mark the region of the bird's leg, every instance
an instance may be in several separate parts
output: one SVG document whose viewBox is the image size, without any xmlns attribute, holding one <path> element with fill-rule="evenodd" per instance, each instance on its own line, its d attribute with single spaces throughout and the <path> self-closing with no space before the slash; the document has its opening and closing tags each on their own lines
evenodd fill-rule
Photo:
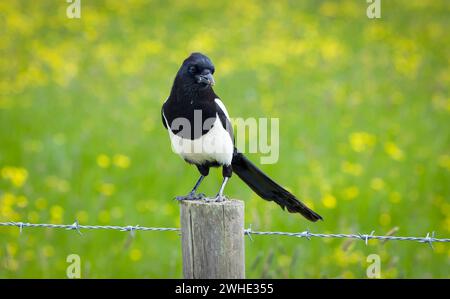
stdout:
<svg viewBox="0 0 450 299">
<path fill-rule="evenodd" d="M 226 200 L 227 199 L 226 196 L 223 195 L 223 192 L 226 184 L 229 179 L 229 177 L 224 177 L 222 184 L 216 197 L 210 198 L 206 198 L 205 200 L 209 202 L 221 202 Z"/>
<path fill-rule="evenodd" d="M 223 195 L 224 188 L 232 174 L 232 170 L 231 165 L 229 166 L 223 166 L 223 176 L 224 178 L 222 184 L 216 197 L 212 198 L 207 198 L 204 200 L 211 202 L 221 202 L 226 200 L 227 199 L 226 196 Z"/>
<path fill-rule="evenodd" d="M 205 196 L 204 194 L 200 193 L 201 194 L 196 194 L 196 192 L 199 186 L 203 180 L 205 176 L 203 175 L 201 175 L 192 190 L 188 195 L 184 196 L 178 196 L 174 199 L 179 200 L 199 200 L 204 198 Z"/>
</svg>

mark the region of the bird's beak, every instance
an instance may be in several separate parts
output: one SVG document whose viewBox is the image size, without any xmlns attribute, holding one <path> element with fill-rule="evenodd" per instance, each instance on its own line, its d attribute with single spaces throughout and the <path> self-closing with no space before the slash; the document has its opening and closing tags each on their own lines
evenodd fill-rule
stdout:
<svg viewBox="0 0 450 299">
<path fill-rule="evenodd" d="M 215 81 L 213 75 L 210 73 L 205 73 L 207 74 L 202 74 L 198 76 L 197 82 L 200 83 L 213 86 L 214 84 L 215 86 Z"/>
</svg>

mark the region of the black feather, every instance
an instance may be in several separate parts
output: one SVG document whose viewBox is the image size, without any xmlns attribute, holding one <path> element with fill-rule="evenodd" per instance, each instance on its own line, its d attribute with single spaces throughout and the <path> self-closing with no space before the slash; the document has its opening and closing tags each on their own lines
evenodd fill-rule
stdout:
<svg viewBox="0 0 450 299">
<path fill-rule="evenodd" d="M 274 201 L 284 209 L 287 208 L 288 211 L 292 213 L 299 213 L 309 220 L 314 222 L 318 220 L 322 220 L 322 217 L 310 209 L 296 198 L 296 197 L 275 182 L 259 169 L 241 153 L 236 150 L 233 156 L 232 164 L 233 172 L 237 174 L 250 188 L 262 198 L 269 201 Z"/>
</svg>

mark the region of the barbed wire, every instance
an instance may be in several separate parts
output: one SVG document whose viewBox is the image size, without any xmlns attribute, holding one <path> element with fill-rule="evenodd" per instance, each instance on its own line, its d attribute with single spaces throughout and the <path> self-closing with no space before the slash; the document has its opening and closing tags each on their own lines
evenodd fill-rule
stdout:
<svg viewBox="0 0 450 299">
<path fill-rule="evenodd" d="M 301 232 L 262 231 L 254 231 L 251 227 L 244 230 L 244 234 L 252 240 L 252 235 L 269 235 L 284 236 L 310 239 L 313 238 L 327 238 L 350 239 L 354 239 L 363 240 L 367 246 L 369 240 L 396 241 L 411 241 L 428 244 L 433 248 L 432 244 L 437 242 L 440 243 L 446 243 L 450 242 L 450 238 L 435 238 L 435 232 L 427 233 L 425 237 L 400 236 L 384 235 L 374 235 L 374 230 L 369 234 L 353 234 L 313 233 L 308 230 Z M 24 228 L 44 228 L 59 229 L 74 230 L 81 234 L 81 230 L 85 229 L 90 230 L 115 230 L 129 232 L 134 236 L 136 231 L 168 231 L 181 232 L 180 228 L 160 227 L 150 227 L 135 225 L 120 226 L 104 225 L 80 225 L 77 220 L 72 224 L 59 224 L 37 223 L 13 222 L 0 222 L 0 226 L 7 227 L 18 227 L 21 234 Z"/>
</svg>

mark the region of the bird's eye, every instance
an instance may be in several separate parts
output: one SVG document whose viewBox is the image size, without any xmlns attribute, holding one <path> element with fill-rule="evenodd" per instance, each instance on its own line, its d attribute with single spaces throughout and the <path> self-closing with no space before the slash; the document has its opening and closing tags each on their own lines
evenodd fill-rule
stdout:
<svg viewBox="0 0 450 299">
<path fill-rule="evenodd" d="M 191 74 L 197 73 L 196 72 L 197 70 L 195 66 L 190 66 L 188 70 Z"/>
</svg>

